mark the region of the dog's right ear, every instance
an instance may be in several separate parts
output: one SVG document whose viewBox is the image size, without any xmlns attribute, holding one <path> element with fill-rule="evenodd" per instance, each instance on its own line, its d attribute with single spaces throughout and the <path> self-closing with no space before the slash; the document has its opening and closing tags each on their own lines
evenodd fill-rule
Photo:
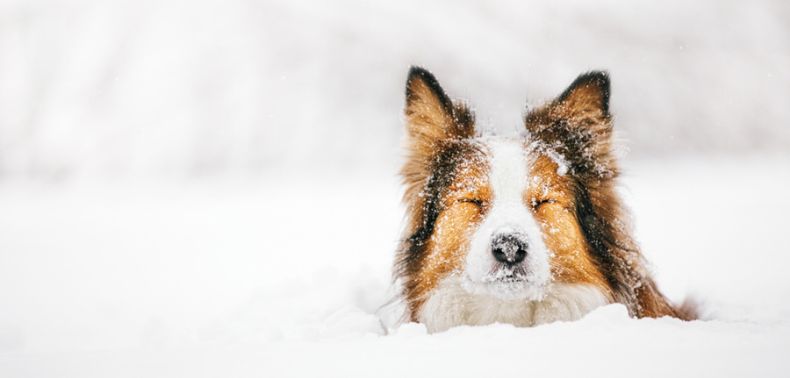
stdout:
<svg viewBox="0 0 790 378">
<path fill-rule="evenodd" d="M 435 150 L 438 144 L 444 141 L 470 137 L 474 135 L 473 116 L 467 108 L 461 105 L 455 105 L 445 93 L 434 76 L 426 70 L 415 66 L 410 69 L 406 86 L 406 104 L 405 111 L 408 135 L 411 147 L 417 147 L 424 152 Z"/>
</svg>

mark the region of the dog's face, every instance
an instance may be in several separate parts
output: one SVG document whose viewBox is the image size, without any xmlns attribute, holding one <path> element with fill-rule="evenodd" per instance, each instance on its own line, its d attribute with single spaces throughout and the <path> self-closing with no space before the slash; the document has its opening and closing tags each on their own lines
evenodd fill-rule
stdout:
<svg viewBox="0 0 790 378">
<path fill-rule="evenodd" d="M 574 283 L 599 282 L 602 278 L 590 255 L 576 212 L 576 196 L 573 179 L 567 174 L 567 164 L 538 144 L 527 140 L 489 137 L 453 142 L 436 163 L 443 165 L 433 178 L 433 185 L 428 202 L 436 204 L 436 218 L 432 233 L 427 242 L 423 279 L 438 280 L 449 274 L 459 275 L 470 292 L 508 298 L 540 300 L 551 282 Z"/>
<path fill-rule="evenodd" d="M 413 69 L 408 80 L 406 109 L 410 156 L 402 172 L 407 186 L 405 197 L 409 210 L 409 225 L 400 263 L 401 274 L 405 279 L 405 292 L 412 311 L 416 313 L 443 282 L 453 278 L 470 295 L 520 301 L 541 301 L 559 285 L 584 285 L 597 288 L 604 295 L 608 295 L 609 287 L 592 252 L 590 222 L 585 217 L 585 210 L 593 202 L 588 186 L 615 176 L 615 167 L 607 155 L 611 124 L 608 112 L 608 79 L 604 73 L 593 73 L 582 76 L 554 101 L 526 115 L 525 133 L 518 137 L 480 137 L 475 130 L 473 116 L 466 107 L 450 100 L 430 73 L 421 69 Z"/>
<path fill-rule="evenodd" d="M 601 276 L 590 257 L 582 230 L 575 214 L 575 195 L 572 181 L 565 171 L 566 163 L 550 155 L 539 145 L 525 139 L 475 138 L 448 147 L 456 157 L 447 165 L 445 183 L 436 188 L 433 194 L 438 205 L 434 231 L 428 242 L 426 261 L 432 262 L 425 268 L 424 277 L 441 277 L 449 273 L 459 275 L 466 289 L 473 293 L 486 294 L 504 298 L 538 300 L 543 298 L 548 286 L 553 282 L 574 283 L 598 280 Z"/>
</svg>

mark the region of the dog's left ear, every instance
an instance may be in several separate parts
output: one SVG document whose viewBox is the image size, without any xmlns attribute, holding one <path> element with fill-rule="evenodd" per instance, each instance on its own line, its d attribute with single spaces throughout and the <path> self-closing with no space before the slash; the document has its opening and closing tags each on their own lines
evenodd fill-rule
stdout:
<svg viewBox="0 0 790 378">
<path fill-rule="evenodd" d="M 562 155 L 569 162 L 572 173 L 587 177 L 610 178 L 616 176 L 616 167 L 611 150 L 612 121 L 609 111 L 610 81 L 607 72 L 594 71 L 578 76 L 563 93 L 550 103 L 527 114 L 525 118 L 525 125 L 533 138 L 541 141 L 549 148 Z"/>
</svg>

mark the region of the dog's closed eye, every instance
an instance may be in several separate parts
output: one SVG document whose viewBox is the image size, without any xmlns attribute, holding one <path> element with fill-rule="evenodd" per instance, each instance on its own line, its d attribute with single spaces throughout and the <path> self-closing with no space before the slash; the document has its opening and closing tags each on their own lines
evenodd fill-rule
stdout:
<svg viewBox="0 0 790 378">
<path fill-rule="evenodd" d="M 554 199 L 543 199 L 539 200 L 533 199 L 531 202 L 532 208 L 536 210 L 540 208 L 542 205 L 555 203 L 558 202 Z"/>
<path fill-rule="evenodd" d="M 487 203 L 484 200 L 476 198 L 462 198 L 456 201 L 459 203 L 469 203 L 474 205 L 478 207 L 482 207 Z"/>
</svg>

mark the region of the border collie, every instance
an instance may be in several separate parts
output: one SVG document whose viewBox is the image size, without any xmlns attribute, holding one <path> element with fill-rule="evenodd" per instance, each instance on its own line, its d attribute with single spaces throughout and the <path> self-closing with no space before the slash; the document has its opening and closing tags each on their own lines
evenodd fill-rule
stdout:
<svg viewBox="0 0 790 378">
<path fill-rule="evenodd" d="M 615 189 L 618 167 L 612 152 L 612 117 L 609 111 L 610 80 L 605 72 L 582 73 L 559 97 L 525 114 L 524 133 L 517 137 L 482 136 L 476 131 L 474 115 L 465 104 L 449 99 L 431 72 L 415 66 L 409 72 L 406 88 L 407 159 L 401 171 L 405 189 L 404 200 L 407 206 L 407 223 L 395 264 L 395 276 L 400 280 L 409 318 L 426 326 L 431 333 L 459 325 L 483 325 L 497 322 L 525 326 L 578 319 L 599 306 L 615 302 L 625 305 L 633 317 L 670 316 L 688 320 L 695 318 L 693 308 L 675 307 L 658 291 L 626 223 L 626 216 Z"/>
</svg>

